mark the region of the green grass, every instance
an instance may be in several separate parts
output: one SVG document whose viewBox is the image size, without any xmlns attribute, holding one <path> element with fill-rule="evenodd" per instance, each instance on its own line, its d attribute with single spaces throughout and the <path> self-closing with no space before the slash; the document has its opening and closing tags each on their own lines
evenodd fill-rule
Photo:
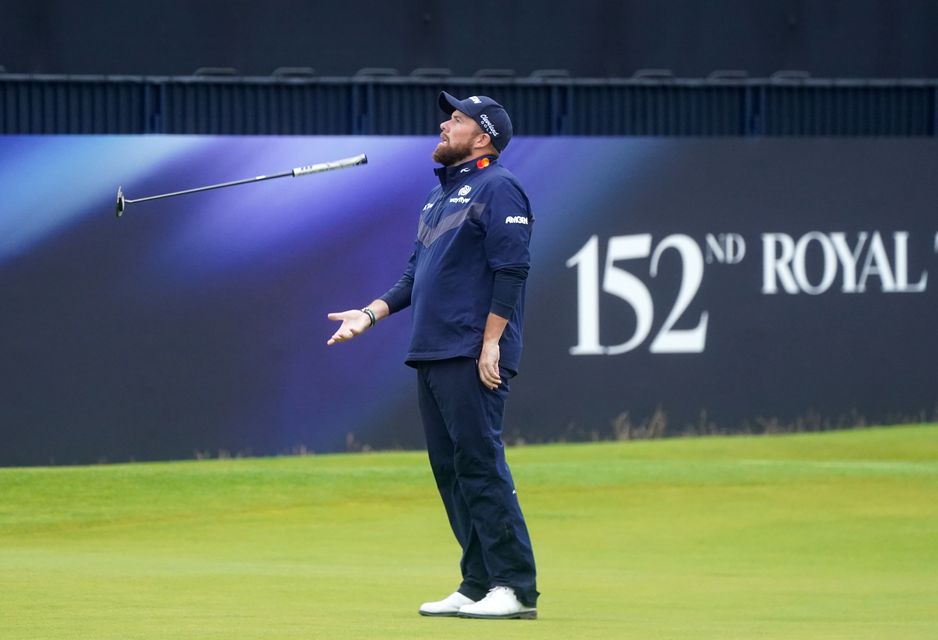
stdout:
<svg viewBox="0 0 938 640">
<path fill-rule="evenodd" d="M 501 622 L 420 618 L 415 611 L 420 602 L 444 596 L 458 584 L 458 555 L 422 453 L 391 453 L 60 468 L 0 469 L 0 638 L 180 639 L 323 638 L 500 638 L 690 638 L 905 639 L 938 637 L 938 426 L 926 425 L 804 435 L 707 438 L 515 448 L 509 454 L 539 563 L 540 620 Z"/>
</svg>

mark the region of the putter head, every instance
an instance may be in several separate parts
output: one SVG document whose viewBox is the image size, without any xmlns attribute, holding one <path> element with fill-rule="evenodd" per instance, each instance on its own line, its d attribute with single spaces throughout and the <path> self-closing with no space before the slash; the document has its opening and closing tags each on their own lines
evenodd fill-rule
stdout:
<svg viewBox="0 0 938 640">
<path fill-rule="evenodd" d="M 120 185 L 117 192 L 116 213 L 116 217 L 120 218 L 125 208 L 125 198 Z"/>
</svg>

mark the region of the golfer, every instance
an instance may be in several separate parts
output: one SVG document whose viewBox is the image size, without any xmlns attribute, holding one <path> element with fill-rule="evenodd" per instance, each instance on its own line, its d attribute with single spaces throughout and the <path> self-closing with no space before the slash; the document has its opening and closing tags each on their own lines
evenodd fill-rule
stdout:
<svg viewBox="0 0 938 640">
<path fill-rule="evenodd" d="M 440 125 L 440 140 L 433 153 L 439 185 L 431 191 L 420 213 L 415 248 L 402 277 L 389 291 L 363 309 L 328 314 L 328 318 L 342 323 L 326 344 L 344 342 L 364 333 L 384 318 L 411 305 L 413 319 L 412 336 L 406 362 L 417 370 L 418 398 L 431 467 L 453 531 L 462 549 L 462 580 L 456 592 L 439 601 L 424 603 L 419 610 L 421 615 L 479 618 L 536 618 L 537 590 L 532 546 L 507 463 L 501 438 L 503 416 L 511 379 L 518 372 L 521 354 L 525 282 L 530 265 L 529 244 L 534 220 L 527 197 L 517 179 L 497 161 L 512 136 L 512 124 L 504 108 L 487 96 L 472 96 L 462 101 L 443 91 L 438 103 L 449 118 Z"/>
</svg>

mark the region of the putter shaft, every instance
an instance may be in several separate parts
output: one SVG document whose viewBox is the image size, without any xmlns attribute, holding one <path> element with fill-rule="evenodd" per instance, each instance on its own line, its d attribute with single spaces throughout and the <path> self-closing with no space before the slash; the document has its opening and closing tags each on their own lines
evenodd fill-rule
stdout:
<svg viewBox="0 0 938 640">
<path fill-rule="evenodd" d="M 199 187 L 168 193 L 132 199 L 124 197 L 122 186 L 118 188 L 116 208 L 116 217 L 121 217 L 127 204 L 135 203 L 172 197 L 199 192 L 286 177 L 296 177 L 359 165 L 367 163 L 367 157 L 364 153 L 357 156 L 338 160 L 295 168 L 289 171 L 273 174 Z"/>
<path fill-rule="evenodd" d="M 291 171 L 281 173 L 267 176 L 260 176 L 234 181 L 199 187 L 168 193 L 138 198 L 134 199 L 127 198 L 123 199 L 126 204 L 135 203 L 172 197 L 193 193 L 233 186 L 272 179 L 285 177 L 294 175 Z"/>
</svg>

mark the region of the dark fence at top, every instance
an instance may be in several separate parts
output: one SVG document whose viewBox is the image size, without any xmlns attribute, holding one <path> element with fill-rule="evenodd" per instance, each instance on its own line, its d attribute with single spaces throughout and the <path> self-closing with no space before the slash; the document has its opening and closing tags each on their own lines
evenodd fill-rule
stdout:
<svg viewBox="0 0 938 640">
<path fill-rule="evenodd" d="M 497 97 L 511 112 L 517 135 L 702 136 L 935 136 L 938 129 L 938 80 L 831 80 L 781 74 L 763 80 L 720 75 L 706 79 L 683 79 L 660 76 L 605 79 L 588 79 L 546 76 L 459 78 L 433 75 L 399 76 L 377 69 L 352 77 L 282 76 L 260 77 L 214 76 L 64 76 L 0 74 L 0 134 L 105 134 L 348 135 L 405 135 L 433 133 L 441 120 L 435 97 L 442 88 L 458 95 L 485 94 Z"/>
</svg>

